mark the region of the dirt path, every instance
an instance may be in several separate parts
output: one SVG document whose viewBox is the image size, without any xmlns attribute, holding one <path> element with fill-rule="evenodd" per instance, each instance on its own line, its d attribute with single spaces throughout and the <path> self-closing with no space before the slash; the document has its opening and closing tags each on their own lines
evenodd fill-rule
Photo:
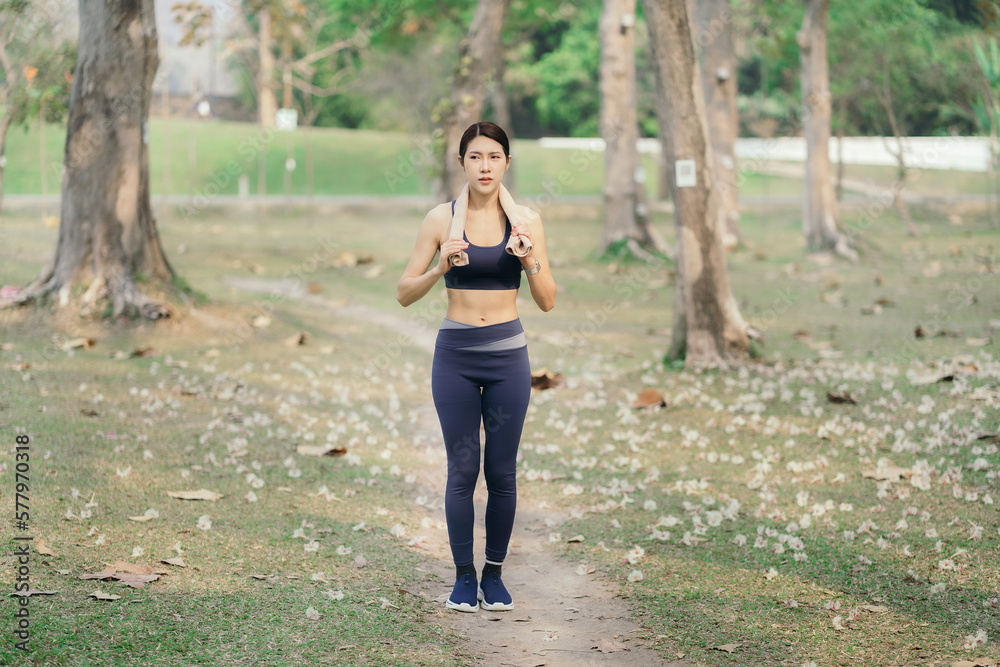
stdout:
<svg viewBox="0 0 1000 667">
<path fill-rule="evenodd" d="M 454 570 L 446 530 L 431 531 L 429 538 L 421 543 L 436 561 L 419 590 L 409 591 L 441 605 L 441 620 L 465 640 L 467 652 L 477 656 L 475 665 L 485 667 L 516 667 L 610 665 L 627 667 L 651 665 L 691 665 L 685 661 L 667 662 L 656 651 L 643 647 L 635 637 L 642 629 L 631 620 L 625 601 L 615 596 L 597 574 L 580 576 L 572 563 L 558 558 L 549 548 L 548 533 L 559 529 L 546 521 L 562 522 L 567 518 L 551 510 L 541 510 L 520 499 L 511 544 L 511 551 L 504 565 L 504 581 L 516 605 L 512 611 L 464 613 L 447 610 L 444 605 L 454 581 Z M 331 301 L 317 295 L 310 295 L 290 281 L 235 277 L 226 282 L 243 290 L 279 293 L 288 298 L 316 303 L 326 310 L 372 322 L 385 329 L 407 334 L 413 345 L 428 353 L 428 366 L 433 352 L 435 332 L 422 328 L 415 331 L 413 323 L 402 317 L 356 303 Z M 423 466 L 416 472 L 419 495 L 432 499 L 424 506 L 432 520 L 444 522 L 443 494 L 446 482 L 446 460 L 437 415 L 431 403 L 420 408 L 416 427 Z M 481 569 L 486 495 L 485 481 L 481 478 L 475 496 L 477 518 L 476 539 L 477 567 Z"/>
<path fill-rule="evenodd" d="M 437 586 L 434 601 L 441 604 L 444 620 L 467 641 L 467 650 L 479 656 L 474 664 L 486 667 L 514 667 L 608 665 L 625 666 L 690 664 L 667 662 L 656 652 L 642 646 L 634 637 L 641 630 L 630 618 L 624 601 L 614 596 L 596 575 L 578 576 L 573 564 L 555 556 L 549 549 L 548 533 L 559 528 L 546 524 L 547 518 L 562 522 L 566 517 L 519 501 L 510 552 L 504 564 L 504 581 L 514 600 L 512 611 L 464 613 L 445 610 L 444 605 L 454 580 L 454 571 L 446 531 L 436 531 L 435 536 L 423 543 L 439 564 L 433 571 L 444 583 Z M 446 479 L 446 463 L 443 447 L 434 445 L 441 438 L 436 414 L 430 406 L 420 411 L 417 429 L 428 436 L 421 450 L 426 466 L 417 474 L 421 495 L 439 500 L 426 506 L 433 519 L 444 522 L 443 495 Z M 477 567 L 483 566 L 481 553 L 485 540 L 482 518 L 485 512 L 486 488 L 482 478 L 475 494 L 477 521 L 476 537 Z"/>
</svg>

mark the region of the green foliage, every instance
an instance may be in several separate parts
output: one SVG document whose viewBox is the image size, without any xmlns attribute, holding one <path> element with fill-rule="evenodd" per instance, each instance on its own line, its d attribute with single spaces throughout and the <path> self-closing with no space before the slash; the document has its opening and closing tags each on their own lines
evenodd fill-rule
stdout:
<svg viewBox="0 0 1000 667">
<path fill-rule="evenodd" d="M 973 41 L 974 52 L 978 66 L 982 76 L 981 90 L 977 101 L 973 106 L 977 124 L 982 132 L 995 138 L 1000 132 L 1000 48 L 995 38 L 991 37 L 988 41 L 988 53 L 977 39 Z M 992 148 L 996 153 L 996 145 Z"/>
<path fill-rule="evenodd" d="M 554 134 L 566 136 L 586 137 L 597 136 L 600 105 L 599 91 L 595 83 L 600 64 L 600 51 L 595 21 L 574 26 L 566 33 L 557 49 L 541 57 L 532 68 L 537 78 L 540 95 L 535 99 L 539 121 Z"/>
<path fill-rule="evenodd" d="M 45 121 L 51 123 L 61 122 L 68 112 L 76 54 L 76 43 L 55 41 L 48 33 L 50 26 L 40 18 L 41 12 L 32 12 L 31 3 L 24 0 L 13 0 L 0 4 L 0 20 L 8 25 L 6 50 L 12 66 L 12 75 L 9 79 L 6 70 L 0 67 L 0 113 L 7 112 L 12 113 L 12 123 L 26 126 L 37 118 L 44 107 Z"/>
<path fill-rule="evenodd" d="M 973 86 L 965 40 L 973 28 L 928 0 L 873 0 L 863 3 L 835 3 L 830 7 L 828 44 L 831 76 L 831 91 L 847 135 L 891 134 L 874 90 L 882 90 L 887 76 L 899 121 L 911 135 L 937 135 L 952 132 L 967 134 L 975 128 L 968 102 Z M 802 3 L 784 3 L 771 0 L 761 0 L 737 7 L 737 30 L 747 34 L 747 53 L 739 67 L 739 84 L 747 116 L 741 119 L 745 130 L 755 134 L 796 132 L 800 125 L 799 94 L 799 51 L 796 39 L 803 15 Z M 775 108 L 785 108 L 785 114 L 775 113 Z M 774 105 L 763 102 L 774 96 Z"/>
</svg>

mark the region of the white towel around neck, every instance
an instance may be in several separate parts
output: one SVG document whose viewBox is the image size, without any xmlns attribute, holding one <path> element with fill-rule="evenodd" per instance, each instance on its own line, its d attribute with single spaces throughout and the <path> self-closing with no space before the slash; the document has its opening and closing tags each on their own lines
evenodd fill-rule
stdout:
<svg viewBox="0 0 1000 667">
<path fill-rule="evenodd" d="M 509 254 L 519 257 L 524 257 L 533 249 L 530 239 L 522 234 L 525 228 L 519 214 L 517 206 L 512 197 L 501 182 L 499 190 L 499 203 L 511 225 L 511 234 L 505 249 Z M 463 239 L 468 211 L 469 185 L 467 182 L 455 203 L 451 227 L 449 235 L 449 239 Z M 465 266 L 470 262 L 466 252 L 461 251 L 451 255 L 449 259 L 451 266 Z"/>
</svg>

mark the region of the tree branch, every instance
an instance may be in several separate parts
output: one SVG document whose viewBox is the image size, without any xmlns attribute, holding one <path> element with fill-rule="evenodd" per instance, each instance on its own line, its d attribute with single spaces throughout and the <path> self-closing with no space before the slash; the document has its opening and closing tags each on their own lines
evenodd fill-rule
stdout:
<svg viewBox="0 0 1000 667">
<path fill-rule="evenodd" d="M 348 48 L 354 44 L 354 37 L 349 40 L 342 40 L 329 45 L 322 49 L 311 54 L 305 56 L 293 62 L 293 67 L 295 68 L 308 66 L 310 64 L 326 57 L 341 50 Z"/>
<path fill-rule="evenodd" d="M 300 78 L 293 77 L 293 85 L 301 91 L 320 97 L 325 97 L 333 94 L 337 90 L 339 82 L 346 74 L 347 70 L 340 70 L 333 75 L 330 84 L 325 88 L 319 88 L 313 85 L 312 83 Z"/>
</svg>

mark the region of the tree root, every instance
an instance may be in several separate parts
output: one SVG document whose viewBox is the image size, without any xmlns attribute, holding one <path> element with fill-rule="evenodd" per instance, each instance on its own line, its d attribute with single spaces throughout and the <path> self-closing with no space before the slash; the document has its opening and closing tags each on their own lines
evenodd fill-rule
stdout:
<svg viewBox="0 0 1000 667">
<path fill-rule="evenodd" d="M 42 281 L 36 280 L 18 293 L 14 298 L 12 302 L 4 307 L 23 307 L 35 302 L 40 301 L 57 291 L 61 285 L 56 281 L 54 276 L 49 276 L 46 280 Z"/>
<path fill-rule="evenodd" d="M 118 289 L 109 294 L 107 280 L 103 278 L 93 280 L 81 299 L 81 314 L 87 315 L 94 311 L 101 300 L 107 298 L 111 302 L 112 308 L 111 318 L 115 319 L 133 312 L 146 319 L 155 320 L 171 316 L 168 307 L 150 298 L 138 288 L 131 279 L 119 281 Z M 52 276 L 43 282 L 35 281 L 23 290 L 8 304 L 2 307 L 21 307 L 42 301 L 53 294 L 60 293 L 63 285 Z"/>
</svg>

